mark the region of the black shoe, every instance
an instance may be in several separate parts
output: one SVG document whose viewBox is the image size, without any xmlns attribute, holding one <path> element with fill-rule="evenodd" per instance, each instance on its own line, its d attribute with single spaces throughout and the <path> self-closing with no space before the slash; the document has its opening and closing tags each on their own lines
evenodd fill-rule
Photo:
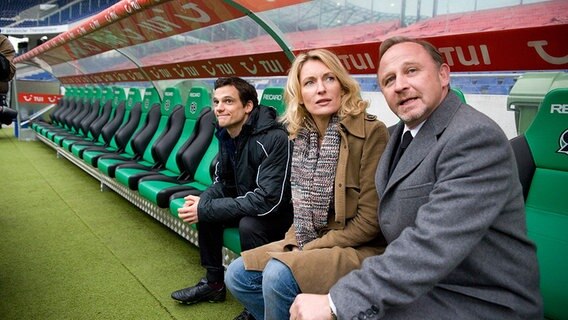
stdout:
<svg viewBox="0 0 568 320">
<path fill-rule="evenodd" d="M 212 302 L 220 302 L 225 301 L 226 295 L 226 288 L 224 285 L 219 289 L 216 290 L 209 286 L 206 278 L 202 278 L 195 286 L 179 290 L 172 293 L 171 297 L 181 303 L 192 304 L 205 301 Z"/>
<path fill-rule="evenodd" d="M 237 317 L 232 320 L 255 320 L 255 319 L 252 315 L 248 310 L 244 309 Z"/>
</svg>

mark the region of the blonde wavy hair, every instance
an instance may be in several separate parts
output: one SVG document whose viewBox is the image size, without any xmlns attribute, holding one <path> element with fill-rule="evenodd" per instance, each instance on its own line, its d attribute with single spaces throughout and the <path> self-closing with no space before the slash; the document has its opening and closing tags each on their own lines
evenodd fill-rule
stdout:
<svg viewBox="0 0 568 320">
<path fill-rule="evenodd" d="M 283 122 L 287 127 L 291 139 L 295 138 L 302 128 L 307 128 L 311 130 L 317 129 L 314 121 L 311 115 L 307 110 L 304 104 L 300 103 L 301 99 L 301 85 L 299 77 L 303 66 L 307 61 L 316 60 L 321 62 L 328 67 L 337 78 L 342 88 L 342 94 L 340 108 L 338 112 L 339 119 L 342 119 L 350 115 L 357 115 L 365 111 L 369 105 L 368 101 L 362 100 L 361 95 L 361 90 L 358 82 L 351 77 L 336 55 L 330 51 L 325 49 L 316 49 L 301 54 L 296 57 L 289 71 L 285 91 L 284 98 L 286 102 L 286 110 L 283 116 Z"/>
</svg>

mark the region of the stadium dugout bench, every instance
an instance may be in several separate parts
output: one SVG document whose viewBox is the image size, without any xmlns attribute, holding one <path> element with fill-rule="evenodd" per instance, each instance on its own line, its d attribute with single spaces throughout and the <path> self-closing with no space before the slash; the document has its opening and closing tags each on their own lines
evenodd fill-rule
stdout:
<svg viewBox="0 0 568 320">
<path fill-rule="evenodd" d="M 111 108 L 112 88 L 102 88 L 102 96 L 98 94 L 98 89 L 88 87 L 78 91 L 81 93 L 75 100 L 74 111 L 69 112 L 64 118 L 64 120 L 68 129 L 67 132 L 61 130 L 54 134 L 48 137 L 57 145 L 66 149 L 73 141 L 85 139 L 94 139 L 93 134 L 104 126 L 104 121 L 97 122 L 102 113 L 104 107 Z M 68 140 L 64 147 L 63 142 L 66 139 Z M 77 129 L 73 126 L 78 123 Z"/>
<path fill-rule="evenodd" d="M 115 90 L 110 86 L 102 100 L 104 100 L 99 109 L 98 114 L 92 122 L 88 126 L 87 136 L 81 135 L 68 135 L 58 141 L 54 141 L 57 143 L 67 151 L 71 151 L 72 146 L 79 143 L 93 143 L 101 139 L 101 134 L 103 129 L 113 117 L 117 106 L 115 102 L 114 95 Z M 88 99 L 88 95 L 86 101 L 84 101 L 83 108 L 89 106 L 93 99 Z M 84 119 L 80 122 L 88 122 L 88 120 Z M 96 101 L 94 106 L 96 109 Z M 54 139 L 57 140 L 57 135 Z"/>
<path fill-rule="evenodd" d="M 523 184 L 526 202 L 526 211 L 528 235 L 536 244 L 540 271 L 541 285 L 541 290 L 544 302 L 544 310 L 546 319 L 568 319 L 568 275 L 568 203 L 563 194 L 568 184 L 568 114 L 558 107 L 568 105 L 568 88 L 552 90 L 546 94 L 533 121 L 528 128 L 525 134 L 515 138 L 511 142 L 516 156 L 521 182 Z"/>
<path fill-rule="evenodd" d="M 113 153 L 118 154 L 124 152 L 127 147 L 128 143 L 136 130 L 139 127 L 143 113 L 140 89 L 136 88 L 131 88 L 128 93 L 128 97 L 125 106 L 125 112 L 123 122 L 112 137 L 108 146 L 94 146 L 83 149 L 77 155 L 87 163 L 95 167 L 98 157 L 104 154 Z"/>
<path fill-rule="evenodd" d="M 91 157 L 88 150 L 84 160 L 100 170 L 104 173 L 110 169 L 100 169 L 98 163 L 99 159 L 131 160 L 142 158 L 145 149 L 157 129 L 161 115 L 161 105 L 158 93 L 155 88 L 147 88 L 144 93 L 144 98 L 142 102 L 140 119 L 134 133 L 127 142 L 125 146 L 122 146 L 124 150 L 117 150 L 117 152 L 106 152 L 102 154 L 95 154 Z M 112 166 L 112 160 L 106 164 Z"/>
<path fill-rule="evenodd" d="M 83 141 L 79 141 L 71 144 L 67 149 L 80 158 L 83 151 L 90 147 L 109 146 L 111 141 L 119 127 L 123 124 L 126 111 L 126 97 L 124 88 L 113 88 L 113 94 L 112 105 L 109 117 L 102 127 L 98 136 L 97 139 L 83 139 Z"/>
<path fill-rule="evenodd" d="M 153 146 L 152 154 L 155 162 L 153 166 L 149 167 L 138 164 L 129 164 L 119 165 L 115 173 L 115 177 L 118 182 L 128 187 L 132 190 L 138 190 L 138 184 L 139 180 L 145 177 L 158 174 L 167 175 L 171 177 L 179 176 L 182 171 L 178 164 L 178 160 L 190 145 L 195 151 L 190 154 L 199 156 L 189 160 L 196 164 L 185 169 L 185 175 L 193 175 L 195 168 L 200 161 L 202 156 L 210 143 L 213 132 L 213 122 L 214 118 L 209 117 L 211 110 L 208 103 L 204 104 L 194 98 L 196 96 L 202 97 L 210 102 L 210 96 L 205 88 L 195 86 L 190 89 L 186 105 L 176 105 L 168 120 L 167 128 Z M 204 124 L 198 126 L 201 116 L 205 116 L 209 126 L 208 133 Z M 204 140 L 200 140 L 201 145 L 193 144 L 195 138 L 202 134 L 208 135 Z M 204 110 L 197 106 L 208 106 Z M 170 148 L 171 144 L 174 148 Z M 204 150 L 200 152 L 197 150 Z"/>
<path fill-rule="evenodd" d="M 218 151 L 218 144 L 214 134 L 214 125 L 215 117 L 211 107 L 211 93 L 204 87 L 193 87 L 190 91 L 186 106 L 186 119 L 195 123 L 191 135 L 183 139 L 184 144 L 175 155 L 175 157 L 170 157 L 165 169 L 157 174 L 149 175 L 141 178 L 138 184 L 138 190 L 141 196 L 161 208 L 168 208 L 170 195 L 185 190 L 197 190 L 202 191 L 212 183 L 210 169 Z"/>
<path fill-rule="evenodd" d="M 33 121 L 30 126 L 31 128 L 39 134 L 44 135 L 44 132 L 49 129 L 60 128 L 61 124 L 60 115 L 70 110 L 68 107 L 71 99 L 74 99 L 75 93 L 75 88 L 65 88 L 65 95 L 59 100 L 55 109 L 49 116 L 50 122 L 43 121 L 43 119 L 38 119 L 38 121 Z"/>
<path fill-rule="evenodd" d="M 59 145 L 53 141 L 53 137 L 58 133 L 62 133 L 64 134 L 69 133 L 70 129 L 72 131 L 70 119 L 71 121 L 73 115 L 80 110 L 80 104 L 82 107 L 84 96 L 86 91 L 88 91 L 87 88 L 77 88 L 74 92 L 75 94 L 69 101 L 66 109 L 62 111 L 59 115 L 58 120 L 59 126 L 47 129 L 44 133 L 45 137 L 53 142 L 55 146 Z"/>
<path fill-rule="evenodd" d="M 154 159 L 153 148 L 156 142 L 167 129 L 168 124 L 171 113 L 174 111 L 175 107 L 181 103 L 181 97 L 177 88 L 167 88 L 164 93 L 164 99 L 161 105 L 159 119 L 152 111 L 148 115 L 146 125 L 133 141 L 133 149 L 135 152 L 135 157 L 131 159 L 127 159 L 118 157 L 104 156 L 99 159 L 98 164 L 98 169 L 108 176 L 114 179 L 116 170 L 121 165 L 131 163 L 136 163 L 148 167 L 155 165 L 157 159 Z M 171 141 L 167 141 L 169 144 L 160 146 L 160 148 L 169 149 L 173 148 Z M 148 142 L 147 137 L 151 137 Z"/>
</svg>

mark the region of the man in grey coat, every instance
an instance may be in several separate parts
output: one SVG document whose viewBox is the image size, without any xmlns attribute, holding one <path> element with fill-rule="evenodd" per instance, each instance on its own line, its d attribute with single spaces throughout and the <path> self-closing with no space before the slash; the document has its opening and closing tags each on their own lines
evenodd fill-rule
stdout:
<svg viewBox="0 0 568 320">
<path fill-rule="evenodd" d="M 294 319 L 349 319 L 541 319 L 543 314 L 539 285 L 539 272 L 534 244 L 527 238 L 523 197 L 513 153 L 506 137 L 496 123 L 460 100 L 449 88 L 449 68 L 438 51 L 430 43 L 394 36 L 381 44 L 378 78 L 381 89 L 390 108 L 402 121 L 397 125 L 381 159 L 376 174 L 376 182 L 379 199 L 379 223 L 388 245 L 384 254 L 367 258 L 360 269 L 349 273 L 331 288 L 329 295 L 299 295 L 290 310 Z"/>
</svg>

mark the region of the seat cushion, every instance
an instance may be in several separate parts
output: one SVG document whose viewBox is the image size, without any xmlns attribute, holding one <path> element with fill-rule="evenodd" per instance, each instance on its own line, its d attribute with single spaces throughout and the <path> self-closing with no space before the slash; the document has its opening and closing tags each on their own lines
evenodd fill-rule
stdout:
<svg viewBox="0 0 568 320">
<path fill-rule="evenodd" d="M 568 288 L 568 210 L 567 201 L 563 194 L 568 184 L 568 172 L 546 169 L 536 169 L 527 200 L 526 205 L 528 235 L 537 244 L 537 253 L 541 275 L 541 290 L 545 306 L 545 317 L 553 319 L 568 319 L 566 288 Z"/>
</svg>

